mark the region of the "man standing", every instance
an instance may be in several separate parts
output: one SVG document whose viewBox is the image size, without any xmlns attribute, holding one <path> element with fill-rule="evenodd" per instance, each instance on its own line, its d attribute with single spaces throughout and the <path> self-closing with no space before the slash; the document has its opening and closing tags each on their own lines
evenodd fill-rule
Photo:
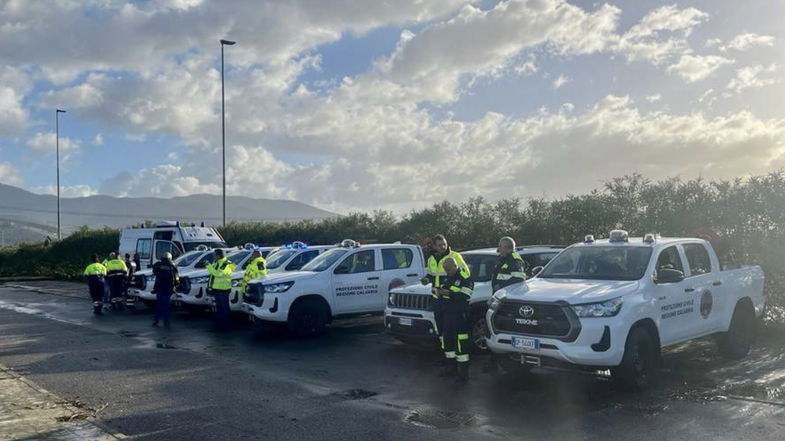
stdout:
<svg viewBox="0 0 785 441">
<path fill-rule="evenodd" d="M 117 310 L 122 309 L 122 302 L 123 292 L 128 271 L 128 269 L 124 261 L 118 257 L 116 253 L 112 252 L 106 264 L 107 278 L 109 282 L 110 302 L 113 310 Z"/>
<path fill-rule="evenodd" d="M 104 292 L 104 278 L 107 273 L 105 266 L 99 262 L 99 258 L 97 254 L 93 256 L 93 263 L 89 264 L 84 271 L 84 275 L 87 276 L 89 291 L 91 297 L 93 301 L 93 310 L 94 314 L 98 315 L 102 314 L 102 303 Z"/>
<path fill-rule="evenodd" d="M 427 259 L 427 275 L 420 281 L 424 285 L 431 284 L 432 288 L 432 310 L 434 314 L 434 319 L 436 327 L 436 333 L 439 337 L 442 349 L 444 349 L 444 342 L 442 330 L 443 323 L 442 322 L 444 305 L 441 297 L 437 295 L 437 290 L 441 285 L 441 280 L 446 274 L 443 264 L 448 257 L 454 260 L 460 273 L 467 279 L 470 277 L 470 271 L 460 253 L 451 250 L 444 235 L 439 234 L 433 237 L 433 254 Z"/>
<path fill-rule="evenodd" d="M 523 260 L 516 251 L 516 244 L 513 238 L 509 237 L 502 237 L 499 242 L 498 248 L 499 256 L 493 272 L 492 281 L 492 292 L 494 293 L 499 290 L 508 286 L 525 281 L 524 264 Z"/>
<path fill-rule="evenodd" d="M 246 292 L 248 282 L 250 281 L 267 275 L 266 260 L 263 258 L 260 250 L 255 249 L 252 254 L 249 263 L 247 264 L 243 278 L 242 287 L 242 293 Z"/>
<path fill-rule="evenodd" d="M 153 267 L 153 273 L 156 277 L 153 290 L 156 294 L 155 315 L 153 326 L 158 326 L 159 320 L 163 319 L 165 327 L 170 325 L 171 309 L 171 298 L 175 288 L 179 282 L 179 275 L 177 267 L 173 263 L 171 253 L 166 252 L 160 261 L 155 263 Z"/>
<path fill-rule="evenodd" d="M 216 307 L 216 311 L 214 315 L 213 330 L 219 332 L 227 330 L 229 325 L 229 317 L 230 311 L 229 300 L 229 296 L 231 289 L 231 275 L 236 265 L 226 258 L 222 249 L 216 248 L 214 252 L 216 258 L 215 262 L 206 266 L 206 268 L 210 275 L 208 281 L 208 293 L 214 296 Z"/>
<path fill-rule="evenodd" d="M 469 356 L 468 352 L 469 332 L 469 304 L 473 291 L 473 282 L 459 268 L 456 261 L 451 257 L 446 257 L 442 264 L 446 275 L 441 278 L 441 284 L 436 291 L 441 300 L 443 307 L 443 346 L 445 356 L 449 364 L 445 372 L 445 376 L 454 375 L 458 381 L 464 383 L 468 381 Z"/>
</svg>

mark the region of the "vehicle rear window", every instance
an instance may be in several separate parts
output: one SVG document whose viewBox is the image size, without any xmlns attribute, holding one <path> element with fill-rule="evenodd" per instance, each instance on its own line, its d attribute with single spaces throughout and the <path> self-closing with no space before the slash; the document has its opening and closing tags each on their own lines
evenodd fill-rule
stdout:
<svg viewBox="0 0 785 441">
<path fill-rule="evenodd" d="M 413 252 L 407 248 L 386 248 L 381 250 L 384 270 L 403 269 L 408 268 L 411 266 L 413 258 Z"/>
</svg>

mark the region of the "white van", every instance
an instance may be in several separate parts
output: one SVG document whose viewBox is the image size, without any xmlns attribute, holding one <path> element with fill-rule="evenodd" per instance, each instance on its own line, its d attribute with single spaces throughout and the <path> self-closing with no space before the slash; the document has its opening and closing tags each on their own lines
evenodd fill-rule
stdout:
<svg viewBox="0 0 785 441">
<path fill-rule="evenodd" d="M 188 251 L 196 250 L 200 245 L 210 248 L 223 248 L 228 246 L 215 228 L 209 227 L 185 226 L 177 222 L 162 222 L 149 227 L 142 226 L 127 228 L 121 231 L 119 249 L 121 255 L 127 253 L 133 255 L 138 253 L 141 263 L 139 270 L 151 267 L 153 263 L 160 259 L 165 252 L 170 252 L 174 259 Z"/>
</svg>

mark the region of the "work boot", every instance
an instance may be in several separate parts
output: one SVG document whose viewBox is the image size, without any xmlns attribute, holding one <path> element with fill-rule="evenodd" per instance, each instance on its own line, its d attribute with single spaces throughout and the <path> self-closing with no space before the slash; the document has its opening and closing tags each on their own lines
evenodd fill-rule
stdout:
<svg viewBox="0 0 785 441">
<path fill-rule="evenodd" d="M 100 303 L 96 304 L 94 302 L 93 309 L 94 307 L 93 311 L 95 315 L 101 315 L 102 313 L 102 306 Z"/>
</svg>

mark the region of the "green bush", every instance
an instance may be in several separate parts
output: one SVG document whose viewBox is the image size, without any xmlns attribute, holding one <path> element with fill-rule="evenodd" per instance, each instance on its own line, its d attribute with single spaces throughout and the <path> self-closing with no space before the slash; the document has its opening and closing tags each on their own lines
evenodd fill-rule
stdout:
<svg viewBox="0 0 785 441">
<path fill-rule="evenodd" d="M 399 217 L 390 212 L 356 213 L 324 220 L 277 223 L 232 223 L 219 230 L 229 244 L 256 243 L 262 245 L 275 245 L 300 240 L 313 244 L 332 244 L 346 238 L 383 242 L 397 241 L 419 243 L 423 238 L 439 233 L 445 234 L 455 249 L 496 246 L 499 236 L 512 235 L 521 244 L 570 244 L 581 240 L 585 234 L 605 235 L 613 228 L 624 228 L 634 235 L 656 232 L 666 236 L 691 236 L 700 228 L 710 228 L 723 238 L 722 248 L 732 253 L 738 261 L 762 265 L 767 277 L 766 291 L 769 304 L 785 308 L 785 174 L 778 172 L 767 175 L 729 181 L 681 180 L 677 178 L 653 182 L 636 175 L 613 179 L 601 188 L 582 195 L 569 195 L 556 200 L 532 199 L 525 201 L 516 198 L 491 203 L 480 197 L 462 201 L 442 201 L 422 210 L 414 210 Z M 37 243 L 0 251 L 0 276 L 17 275 L 38 275 L 66 278 L 78 277 L 94 252 L 104 256 L 118 245 L 118 231 L 109 229 L 91 230 L 84 228 L 60 242 L 45 246 Z"/>
</svg>

